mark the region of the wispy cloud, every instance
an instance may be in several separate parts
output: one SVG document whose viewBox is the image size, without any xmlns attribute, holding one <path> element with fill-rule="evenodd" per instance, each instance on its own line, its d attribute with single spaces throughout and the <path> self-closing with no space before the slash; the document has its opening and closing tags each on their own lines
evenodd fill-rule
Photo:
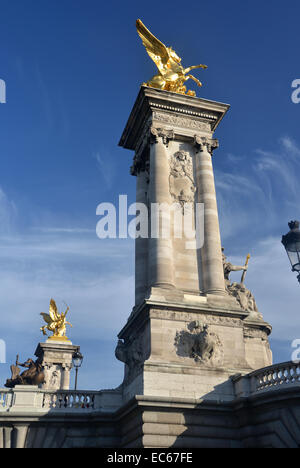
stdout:
<svg viewBox="0 0 300 468">
<path fill-rule="evenodd" d="M 280 241 L 281 235 L 288 231 L 287 221 L 300 217 L 300 208 L 299 204 L 300 194 L 299 176 L 300 172 L 300 146 L 287 135 L 279 139 L 276 151 L 272 151 L 268 148 L 254 150 L 249 157 L 253 162 L 245 167 L 237 158 L 234 171 L 229 174 L 216 171 L 216 180 L 222 236 L 230 261 L 236 264 L 242 264 L 249 249 L 251 254 L 251 258 L 246 278 L 246 284 L 253 292 L 256 298 L 259 309 L 263 314 L 265 320 L 269 322 L 273 328 L 271 339 L 276 351 L 274 355 L 279 356 L 284 355 L 284 359 L 289 359 L 292 351 L 290 345 L 293 339 L 300 338 L 299 293 L 299 288 L 296 277 L 290 270 L 288 260 Z M 232 273 L 232 280 L 240 281 L 240 273 Z"/>
<path fill-rule="evenodd" d="M 17 214 L 16 204 L 8 198 L 0 186 L 0 234 L 6 234 L 11 233 L 14 228 Z"/>
<path fill-rule="evenodd" d="M 227 157 L 228 162 L 233 163 L 235 163 L 243 161 L 245 158 L 245 156 L 237 155 L 230 153 L 229 154 L 228 152 Z"/>
<path fill-rule="evenodd" d="M 102 150 L 94 153 L 93 156 L 96 159 L 97 167 L 100 173 L 106 187 L 106 188 L 110 189 L 112 187 L 115 177 L 116 173 L 114 164 L 109 156 L 109 155 L 105 149 L 102 149 Z"/>
<path fill-rule="evenodd" d="M 300 187 L 299 181 L 300 165 L 300 147 L 290 137 L 286 136 L 279 139 L 276 152 L 265 149 L 254 149 L 254 157 L 249 155 L 249 160 L 253 160 L 250 166 L 245 166 L 242 160 L 239 164 L 237 157 L 234 170 L 229 173 L 216 171 L 216 186 L 218 198 L 221 227 L 223 239 L 229 241 L 237 236 L 250 230 L 253 236 L 255 226 L 256 235 L 272 235 L 272 230 L 277 229 L 285 218 L 288 222 L 290 217 L 300 216 L 299 209 Z"/>
<path fill-rule="evenodd" d="M 58 227 L 36 227 L 32 230 L 47 233 L 67 233 L 74 234 L 91 233 L 95 233 L 96 231 L 92 229 L 83 228 L 75 227 L 66 228 Z"/>
<path fill-rule="evenodd" d="M 277 201 L 279 195 L 284 194 L 286 199 L 289 198 L 294 198 L 298 196 L 300 192 L 299 185 L 300 159 L 300 150 L 294 141 L 288 137 L 284 137 L 279 140 L 279 151 L 276 153 L 260 149 L 256 151 L 260 157 L 256 162 L 254 166 L 254 172 L 266 181 L 267 178 L 269 187 L 273 185 L 273 197 L 275 196 Z"/>
</svg>

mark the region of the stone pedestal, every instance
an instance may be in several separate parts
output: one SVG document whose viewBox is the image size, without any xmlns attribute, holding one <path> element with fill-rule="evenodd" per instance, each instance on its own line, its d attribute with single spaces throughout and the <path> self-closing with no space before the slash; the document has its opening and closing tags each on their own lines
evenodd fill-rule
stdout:
<svg viewBox="0 0 300 468">
<path fill-rule="evenodd" d="M 237 310 L 229 310 L 225 307 L 218 307 L 208 302 L 182 305 L 169 303 L 167 308 L 163 303 L 148 301 L 131 317 L 119 335 L 120 340 L 116 352 L 117 357 L 125 363 L 125 374 L 123 386 L 123 396 L 126 402 L 136 395 L 144 395 L 156 397 L 193 398 L 207 400 L 232 401 L 235 395 L 231 377 L 237 374 L 246 374 L 253 370 L 270 365 L 272 357 L 268 341 L 270 326 L 263 321 L 251 322 L 247 320 L 247 313 Z"/>
<path fill-rule="evenodd" d="M 42 396 L 37 392 L 39 386 L 29 385 L 16 385 L 14 389 L 14 395 L 12 403 L 13 411 L 18 412 L 24 412 L 28 411 L 30 412 L 40 405 L 41 400 Z"/>
<path fill-rule="evenodd" d="M 53 341 L 49 340 L 44 343 L 40 343 L 36 349 L 35 354 L 41 361 L 45 375 L 45 379 L 46 383 L 42 385 L 42 388 L 50 390 L 69 390 L 70 386 L 70 372 L 72 368 L 72 357 L 75 352 L 80 350 L 79 346 L 72 345 L 72 343 L 67 341 Z"/>
<path fill-rule="evenodd" d="M 231 376 L 245 373 L 272 364 L 272 358 L 268 338 L 271 328 L 258 312 L 251 312 L 226 287 L 225 283 L 216 195 L 212 159 L 214 150 L 220 146 L 213 134 L 230 106 L 226 104 L 142 86 L 120 141 L 120 145 L 135 152 L 131 173 L 137 177 L 137 202 L 148 206 L 149 237 L 136 239 L 136 303 L 129 320 L 120 333 L 115 356 L 125 363 L 125 374 L 123 386 L 123 395 L 125 402 L 136 395 L 156 397 L 210 399 L 226 401 L 235 399 Z M 184 236 L 178 236 L 178 221 L 171 210 L 176 205 L 182 211 L 184 222 L 189 214 L 194 223 L 204 234 L 203 243 L 191 249 Z M 156 218 L 162 224 L 164 220 L 170 220 L 170 233 L 165 237 L 160 229 L 158 236 L 153 236 L 153 227 Z M 203 217 L 197 225 L 197 211 L 202 206 Z M 153 213 L 154 205 L 164 206 L 154 218 Z"/>
</svg>

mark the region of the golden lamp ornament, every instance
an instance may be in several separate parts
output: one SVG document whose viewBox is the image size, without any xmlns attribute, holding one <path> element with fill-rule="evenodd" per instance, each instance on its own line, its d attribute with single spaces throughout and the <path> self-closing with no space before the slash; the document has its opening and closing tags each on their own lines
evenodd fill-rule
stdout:
<svg viewBox="0 0 300 468">
<path fill-rule="evenodd" d="M 199 80 L 189 73 L 193 69 L 201 68 L 206 70 L 207 66 L 202 64 L 185 68 L 181 64 L 181 59 L 171 47 L 167 47 L 150 32 L 145 26 L 139 18 L 136 22 L 137 31 L 142 40 L 148 54 L 157 66 L 159 73 L 151 78 L 148 82 L 142 84 L 143 85 L 163 90 L 170 91 L 191 96 L 195 96 L 196 95 L 195 91 L 187 90 L 185 83 L 187 80 L 192 79 L 200 88 L 202 84 Z"/>
</svg>

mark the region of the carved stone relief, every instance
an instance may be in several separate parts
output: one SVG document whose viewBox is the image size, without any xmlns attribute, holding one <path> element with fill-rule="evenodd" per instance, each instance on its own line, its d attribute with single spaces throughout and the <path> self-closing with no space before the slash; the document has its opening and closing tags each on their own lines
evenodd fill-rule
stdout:
<svg viewBox="0 0 300 468">
<path fill-rule="evenodd" d="M 263 317 L 259 312 L 256 303 L 255 299 L 251 291 L 246 288 L 243 283 L 238 283 L 234 282 L 234 283 L 226 285 L 227 292 L 234 297 L 243 310 L 250 313 L 255 313 L 261 318 Z"/>
<path fill-rule="evenodd" d="M 116 358 L 127 365 L 127 368 L 125 374 L 125 381 L 132 380 L 139 372 L 145 359 L 144 358 L 144 352 L 142 340 L 142 337 L 134 337 L 126 342 L 119 340 L 116 348 L 115 353 Z"/>
<path fill-rule="evenodd" d="M 211 124 L 207 123 L 191 118 L 178 116 L 163 112 L 159 112 L 155 111 L 153 114 L 153 118 L 154 120 L 179 127 L 184 127 L 184 128 L 200 130 L 205 131 L 211 131 Z"/>
<path fill-rule="evenodd" d="M 223 346 L 218 336 L 214 332 L 210 331 L 210 327 L 206 324 L 202 324 L 198 321 L 194 321 L 187 326 L 188 330 L 183 330 L 176 333 L 175 344 L 177 354 L 182 357 L 188 357 L 192 359 L 197 363 L 207 366 L 217 366 L 222 364 L 223 360 Z"/>
<path fill-rule="evenodd" d="M 190 203 L 194 201 L 196 189 L 193 178 L 193 165 L 191 156 L 186 152 L 182 151 L 178 151 L 171 157 L 170 162 L 170 175 L 169 179 L 170 187 L 170 193 L 174 200 L 178 202 L 183 206 L 184 203 Z"/>
<path fill-rule="evenodd" d="M 151 318 L 162 318 L 162 317 L 166 320 L 179 321 L 190 322 L 194 323 L 195 314 L 182 311 L 172 311 L 160 309 L 152 309 L 151 312 Z M 202 316 L 202 321 L 198 320 L 198 323 L 210 325 L 220 325 L 230 327 L 242 327 L 242 321 L 238 318 L 229 317 L 225 316 L 211 315 L 204 313 Z M 199 312 L 196 316 L 199 317 Z"/>
<path fill-rule="evenodd" d="M 44 387 L 50 390 L 56 390 L 61 388 L 61 366 L 59 365 L 52 364 L 48 363 L 50 364 L 44 364 L 45 380 L 46 383 Z"/>
<path fill-rule="evenodd" d="M 258 338 L 262 340 L 263 341 L 268 342 L 268 338 L 267 333 L 262 330 L 246 327 L 244 329 L 244 338 Z"/>
<path fill-rule="evenodd" d="M 61 374 L 59 370 L 54 370 L 51 376 L 49 384 L 49 388 L 54 389 L 60 388 L 61 376 Z"/>
</svg>

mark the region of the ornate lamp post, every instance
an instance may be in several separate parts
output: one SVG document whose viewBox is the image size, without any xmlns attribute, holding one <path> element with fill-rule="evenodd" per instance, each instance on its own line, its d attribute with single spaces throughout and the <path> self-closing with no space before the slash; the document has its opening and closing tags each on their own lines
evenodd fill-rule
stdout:
<svg viewBox="0 0 300 468">
<path fill-rule="evenodd" d="M 78 351 L 73 354 L 72 359 L 73 367 L 74 365 L 76 373 L 75 382 L 75 390 L 77 390 L 78 375 L 78 371 L 82 364 L 83 360 L 83 355 Z"/>
<path fill-rule="evenodd" d="M 300 238 L 299 221 L 292 221 L 288 224 L 290 229 L 289 233 L 282 237 L 282 242 L 287 252 L 290 261 L 292 266 L 292 271 L 299 272 L 297 277 L 300 284 Z"/>
</svg>

